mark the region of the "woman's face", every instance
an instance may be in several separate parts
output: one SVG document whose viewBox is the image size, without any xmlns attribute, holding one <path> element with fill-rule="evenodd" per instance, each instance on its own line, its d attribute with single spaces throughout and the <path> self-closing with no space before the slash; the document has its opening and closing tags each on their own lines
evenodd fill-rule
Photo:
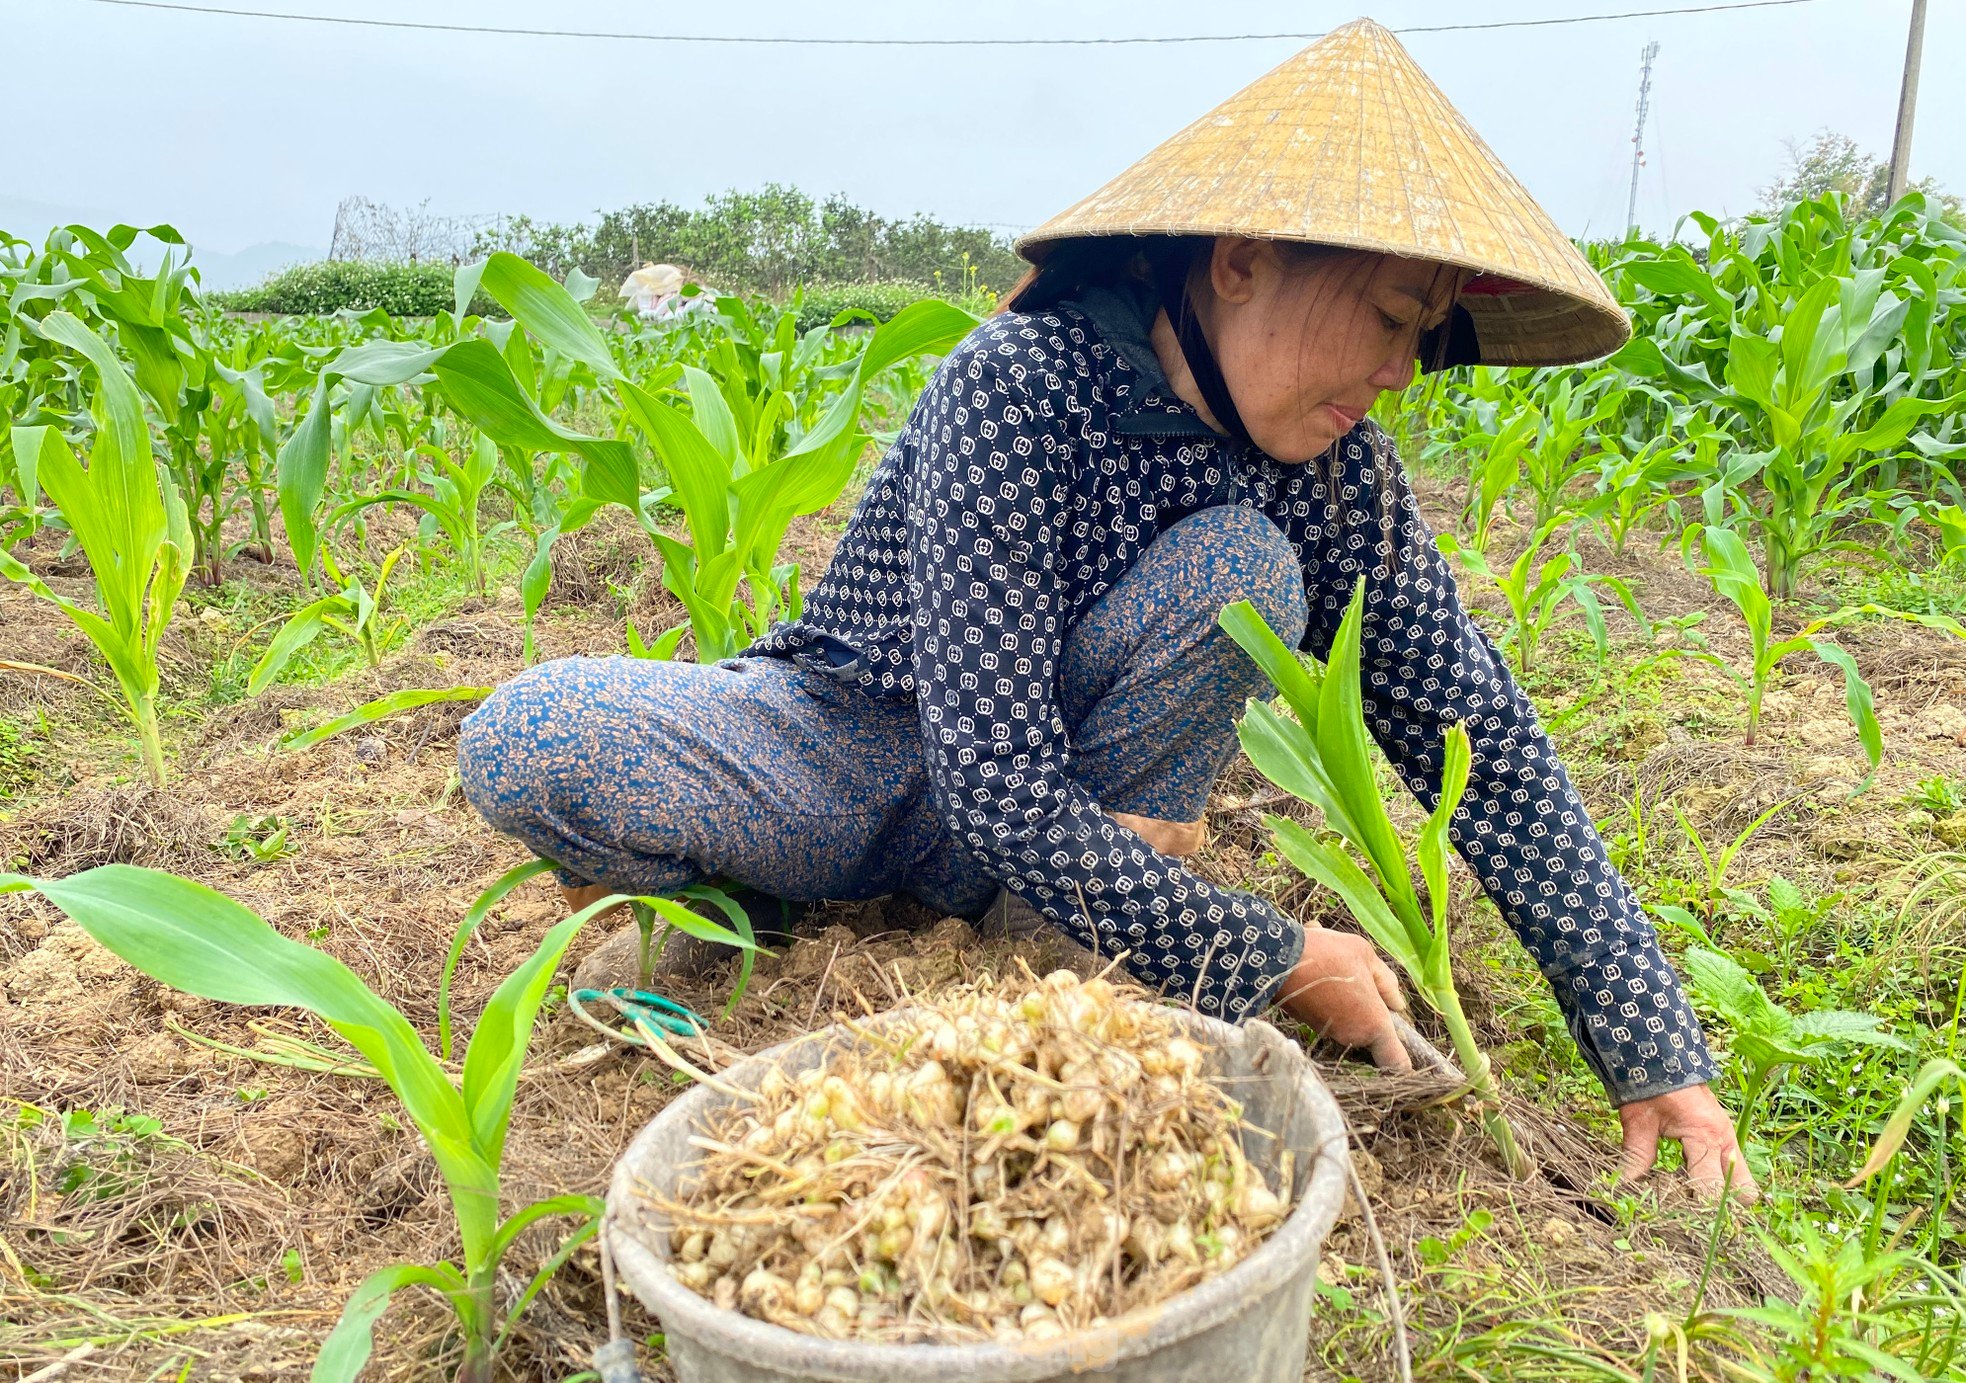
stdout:
<svg viewBox="0 0 1966 1383">
<path fill-rule="evenodd" d="M 1404 389 L 1413 378 L 1419 334 L 1445 318 L 1457 277 L 1439 264 L 1384 255 L 1339 253 L 1302 262 L 1291 249 L 1264 240 L 1217 239 L 1209 266 L 1212 294 L 1199 294 L 1199 307 L 1225 381 L 1251 439 L 1268 455 L 1282 462 L 1303 463 L 1320 456 L 1362 419 L 1382 391 Z"/>
</svg>

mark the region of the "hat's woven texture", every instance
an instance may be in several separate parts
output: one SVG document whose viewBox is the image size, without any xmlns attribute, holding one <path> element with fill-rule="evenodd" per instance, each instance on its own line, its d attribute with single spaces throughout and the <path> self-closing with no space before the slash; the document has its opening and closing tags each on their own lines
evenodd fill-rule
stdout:
<svg viewBox="0 0 1966 1383">
<path fill-rule="evenodd" d="M 1629 323 L 1603 281 L 1387 29 L 1363 18 L 1333 31 L 1179 132 L 1097 191 L 1024 237 L 1017 248 L 1036 263 L 1059 241 L 1090 236 L 1173 234 L 1233 235 L 1315 242 L 1443 262 L 1473 271 L 1461 301 L 1474 317 L 1483 362 L 1507 365 L 1562 364 L 1602 356 L 1629 338 Z"/>
</svg>

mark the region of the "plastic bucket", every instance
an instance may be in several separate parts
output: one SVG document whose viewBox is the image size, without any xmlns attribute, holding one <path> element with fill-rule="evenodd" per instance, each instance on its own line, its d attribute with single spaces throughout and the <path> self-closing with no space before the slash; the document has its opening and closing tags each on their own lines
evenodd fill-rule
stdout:
<svg viewBox="0 0 1966 1383">
<path fill-rule="evenodd" d="M 1274 1184 L 1282 1152 L 1294 1152 L 1294 1207 L 1269 1238 L 1237 1266 L 1157 1305 L 1116 1318 L 1103 1327 L 1032 1344 L 894 1344 L 833 1340 L 802 1334 L 716 1306 L 674 1279 L 667 1268 L 669 1223 L 638 1196 L 639 1187 L 673 1198 L 685 1168 L 701 1156 L 686 1140 L 728 1098 L 700 1085 L 665 1109 L 633 1141 L 615 1167 L 607 1199 L 606 1234 L 619 1278 L 661 1322 L 679 1383 L 1027 1383 L 1091 1374 L 1132 1383 L 1217 1379 L 1248 1383 L 1298 1383 L 1304 1368 L 1319 1249 L 1346 1195 L 1346 1127 L 1334 1100 L 1300 1047 L 1260 1020 L 1238 1027 L 1186 1013 L 1187 1030 L 1208 1055 L 1208 1072 L 1234 1092 L 1249 1123 L 1277 1137 L 1247 1136 L 1245 1154 Z M 818 1063 L 830 1041 L 849 1039 L 829 1029 L 756 1055 L 722 1073 L 739 1088 L 755 1088 L 773 1062 L 793 1074 Z"/>
</svg>

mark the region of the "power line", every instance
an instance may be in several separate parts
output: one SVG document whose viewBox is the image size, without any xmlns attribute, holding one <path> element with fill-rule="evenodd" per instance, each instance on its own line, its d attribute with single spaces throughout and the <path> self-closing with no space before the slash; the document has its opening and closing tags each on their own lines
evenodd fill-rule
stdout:
<svg viewBox="0 0 1966 1383">
<path fill-rule="evenodd" d="M 1100 37 L 916 38 L 813 36 L 698 35 L 474 25 L 240 9 L 152 0 L 87 0 L 96 4 L 161 11 L 359 27 L 486 35 L 725 45 L 835 47 L 1081 47 L 1309 40 L 1321 37 L 1323 31 L 1161 36 Z M 1411 26 L 1393 29 L 1395 33 L 1422 34 L 1530 28 L 1813 4 L 1820 0 L 1731 0 L 1733 2 L 1536 19 Z"/>
</svg>

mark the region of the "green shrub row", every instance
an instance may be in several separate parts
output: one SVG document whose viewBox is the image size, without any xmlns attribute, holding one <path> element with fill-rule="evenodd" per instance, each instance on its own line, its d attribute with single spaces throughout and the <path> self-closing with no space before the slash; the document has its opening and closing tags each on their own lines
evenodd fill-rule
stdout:
<svg viewBox="0 0 1966 1383">
<path fill-rule="evenodd" d="M 798 328 L 802 331 L 828 323 L 841 312 L 851 309 L 870 313 L 877 321 L 885 322 L 911 303 L 924 298 L 943 298 L 977 315 L 988 315 L 996 310 L 996 295 L 988 290 L 967 294 L 954 294 L 929 284 L 910 282 L 859 283 L 853 282 L 820 282 L 805 286 L 798 310 Z"/>
<path fill-rule="evenodd" d="M 206 294 L 212 304 L 228 311 L 273 313 L 287 315 L 325 315 L 346 310 L 365 312 L 380 308 L 393 316 L 426 317 L 454 306 L 454 268 L 446 263 L 377 263 L 358 261 L 325 261 L 291 267 L 250 288 Z M 481 293 L 472 303 L 472 311 L 485 315 L 497 311 L 495 303 Z"/>
</svg>

